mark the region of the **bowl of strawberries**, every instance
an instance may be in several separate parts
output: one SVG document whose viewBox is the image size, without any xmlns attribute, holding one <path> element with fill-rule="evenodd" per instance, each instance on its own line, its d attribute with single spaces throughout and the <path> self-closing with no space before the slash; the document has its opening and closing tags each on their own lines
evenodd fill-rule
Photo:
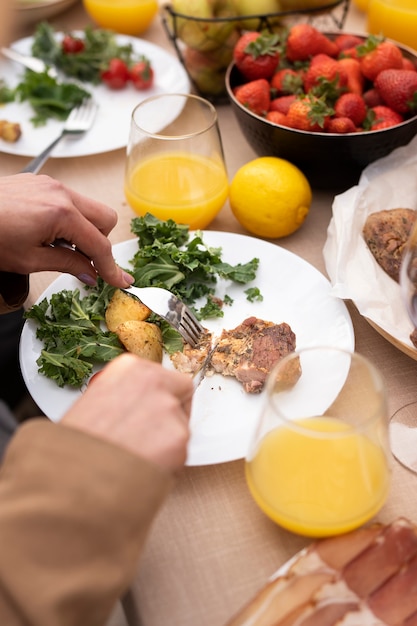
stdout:
<svg viewBox="0 0 417 626">
<path fill-rule="evenodd" d="M 277 156 L 292 162 L 304 172 L 313 187 L 340 191 L 356 184 L 363 169 L 372 162 L 389 154 L 393 149 L 408 144 L 417 132 L 417 53 L 411 49 L 380 36 L 335 32 L 322 32 L 310 23 L 295 24 L 285 35 L 249 31 L 243 34 L 234 46 L 233 59 L 226 72 L 226 88 L 231 105 L 245 138 L 259 156 Z"/>
</svg>

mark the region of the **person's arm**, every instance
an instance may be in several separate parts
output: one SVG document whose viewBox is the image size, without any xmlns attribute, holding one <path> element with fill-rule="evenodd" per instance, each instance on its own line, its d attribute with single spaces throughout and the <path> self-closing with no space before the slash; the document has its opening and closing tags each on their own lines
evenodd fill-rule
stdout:
<svg viewBox="0 0 417 626">
<path fill-rule="evenodd" d="M 123 355 L 108 365 L 67 413 L 59 424 L 52 424 L 47 419 L 30 420 L 20 428 L 7 449 L 0 476 L 0 623 L 9 626 L 100 626 L 105 624 L 115 603 L 124 593 L 134 575 L 140 553 L 153 519 L 171 485 L 175 472 L 184 465 L 189 434 L 188 424 L 193 388 L 188 377 L 130 355 Z"/>
<path fill-rule="evenodd" d="M 135 572 L 141 550 L 151 523 L 173 480 L 168 473 L 129 452 L 76 430 L 39 419 L 29 421 L 21 427 L 9 446 L 0 476 L 0 623 L 9 626 L 88 626 L 105 624 L 116 602 L 126 590 Z"/>
<path fill-rule="evenodd" d="M 60 182 L 48 176 L 25 173 L 0 177 L 0 271 L 26 275 L 37 271 L 50 270 L 71 273 L 87 284 L 94 284 L 98 275 L 113 286 L 126 287 L 133 282 L 133 278 L 117 266 L 112 255 L 112 247 L 108 235 L 117 223 L 117 213 L 110 207 L 86 197 L 65 186 Z M 63 240 L 75 246 L 82 253 L 58 246 L 51 246 L 58 240 Z"/>
</svg>

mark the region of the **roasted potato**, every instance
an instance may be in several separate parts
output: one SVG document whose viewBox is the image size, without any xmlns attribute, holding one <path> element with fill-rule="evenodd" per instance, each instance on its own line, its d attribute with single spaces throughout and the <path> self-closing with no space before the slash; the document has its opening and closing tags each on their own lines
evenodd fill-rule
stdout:
<svg viewBox="0 0 417 626">
<path fill-rule="evenodd" d="M 159 327 L 155 324 L 144 321 L 136 320 L 129 320 L 120 324 L 115 331 L 127 351 L 149 360 L 161 363 L 163 355 L 162 333 Z"/>
<path fill-rule="evenodd" d="M 12 122 L 5 120 L 0 120 L 0 138 L 7 142 L 12 143 L 16 142 L 20 137 L 22 133 L 20 124 Z"/>
<path fill-rule="evenodd" d="M 106 324 L 109 330 L 116 333 L 119 325 L 124 322 L 134 320 L 139 321 L 143 321 L 147 319 L 151 313 L 150 309 L 149 309 L 137 299 L 118 289 L 113 295 L 107 307 L 105 317 Z"/>
</svg>

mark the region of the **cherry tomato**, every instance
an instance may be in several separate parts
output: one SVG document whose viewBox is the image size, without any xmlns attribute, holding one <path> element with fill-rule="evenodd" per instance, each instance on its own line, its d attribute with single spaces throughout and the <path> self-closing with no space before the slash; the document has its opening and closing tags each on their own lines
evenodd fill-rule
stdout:
<svg viewBox="0 0 417 626">
<path fill-rule="evenodd" d="M 75 54 L 81 52 L 85 49 L 85 45 L 82 39 L 74 37 L 70 35 L 65 35 L 62 42 L 62 49 L 65 54 Z"/>
<path fill-rule="evenodd" d="M 133 65 L 130 70 L 130 78 L 135 88 L 139 90 L 144 90 L 149 88 L 153 85 L 154 73 L 149 61 L 148 59 L 142 59 Z"/>
<path fill-rule="evenodd" d="M 124 88 L 130 79 L 130 75 L 128 67 L 125 62 L 118 58 L 114 58 L 110 60 L 107 70 L 102 71 L 101 76 L 102 81 L 111 89 L 116 90 Z"/>
</svg>

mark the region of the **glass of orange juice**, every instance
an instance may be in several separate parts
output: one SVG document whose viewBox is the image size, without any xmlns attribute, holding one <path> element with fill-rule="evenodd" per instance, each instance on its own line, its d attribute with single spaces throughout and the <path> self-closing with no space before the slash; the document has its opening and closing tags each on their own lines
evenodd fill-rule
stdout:
<svg viewBox="0 0 417 626">
<path fill-rule="evenodd" d="M 118 33 L 130 35 L 139 35 L 146 31 L 149 27 L 158 11 L 159 5 L 157 0 L 83 0 L 83 4 L 86 11 L 98 26 L 103 28 L 112 30 Z"/>
<path fill-rule="evenodd" d="M 201 97 L 189 94 L 162 94 L 143 100 L 133 111 L 128 145 L 124 187 L 126 199 L 133 210 L 140 216 L 149 213 L 162 220 L 172 219 L 178 223 L 188 225 L 191 230 L 205 228 L 214 218 L 226 202 L 229 186 L 216 110 L 212 104 Z"/>
<path fill-rule="evenodd" d="M 377 35 L 381 34 L 398 42 L 417 50 L 417 0 L 369 0 L 367 19 L 367 28 L 368 32 Z"/>
<path fill-rule="evenodd" d="M 371 519 L 382 507 L 388 495 L 390 482 L 390 457 L 388 441 L 388 413 L 383 381 L 379 372 L 368 360 L 356 353 L 330 347 L 312 347 L 293 353 L 279 361 L 267 380 L 265 404 L 256 428 L 245 463 L 247 481 L 251 494 L 261 509 L 273 520 L 286 529 L 306 536 L 317 537 L 329 536 L 353 530 Z"/>
</svg>

